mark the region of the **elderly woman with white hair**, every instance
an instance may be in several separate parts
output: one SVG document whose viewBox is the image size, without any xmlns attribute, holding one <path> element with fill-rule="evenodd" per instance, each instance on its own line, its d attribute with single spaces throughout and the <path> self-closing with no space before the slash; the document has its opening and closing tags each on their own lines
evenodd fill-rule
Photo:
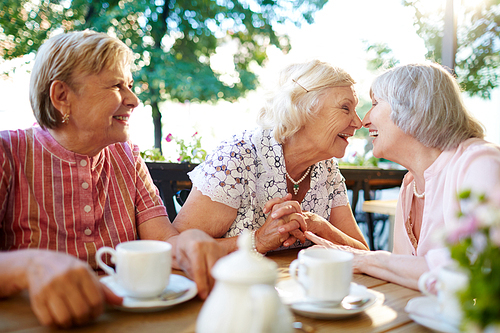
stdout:
<svg viewBox="0 0 500 333">
<path fill-rule="evenodd" d="M 485 141 L 482 127 L 468 112 L 461 98 L 461 92 L 455 78 L 441 66 L 434 64 L 418 64 L 395 67 L 376 78 L 371 88 L 372 107 L 363 120 L 363 124 L 373 138 L 373 155 L 396 162 L 409 169 L 401 187 L 396 211 L 393 252 L 381 251 L 361 251 L 346 246 L 340 247 L 307 231 L 305 236 L 318 244 L 334 248 L 340 248 L 354 253 L 354 269 L 356 273 L 364 273 L 418 290 L 418 279 L 423 272 L 440 267 L 448 262 L 449 257 L 446 249 L 437 237 L 442 229 L 455 222 L 459 206 L 458 193 L 467 189 L 477 193 L 489 193 L 500 190 L 500 147 Z"/>
<path fill-rule="evenodd" d="M 282 72 L 277 90 L 270 98 L 259 114 L 260 127 L 253 131 L 246 131 L 221 144 L 205 161 L 189 174 L 194 186 L 173 224 L 180 232 L 194 227 L 203 230 L 218 240 L 228 252 L 236 250 L 236 237 L 245 229 L 252 231 L 254 250 L 263 253 L 281 248 L 301 246 L 300 242 L 306 242 L 303 231 L 311 230 L 337 244 L 347 245 L 360 249 L 368 249 L 367 244 L 355 221 L 348 201 L 344 179 L 334 158 L 343 157 L 349 139 L 361 125 L 361 121 L 355 110 L 358 100 L 353 86 L 354 80 L 343 70 L 315 60 L 306 63 L 290 65 Z"/>
</svg>

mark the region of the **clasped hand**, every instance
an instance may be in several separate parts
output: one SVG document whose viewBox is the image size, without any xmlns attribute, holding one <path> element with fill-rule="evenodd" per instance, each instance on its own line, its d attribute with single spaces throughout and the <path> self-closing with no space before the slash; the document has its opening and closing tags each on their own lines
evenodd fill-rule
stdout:
<svg viewBox="0 0 500 333">
<path fill-rule="evenodd" d="M 275 249 L 281 246 L 290 246 L 298 239 L 303 243 L 306 239 L 303 233 L 307 230 L 307 226 L 300 205 L 297 201 L 291 201 L 291 194 L 287 194 L 284 198 L 275 198 L 268 201 L 265 205 L 263 211 L 265 214 L 270 213 L 265 222 L 256 232 L 256 246 L 258 251 L 262 253 Z"/>
</svg>

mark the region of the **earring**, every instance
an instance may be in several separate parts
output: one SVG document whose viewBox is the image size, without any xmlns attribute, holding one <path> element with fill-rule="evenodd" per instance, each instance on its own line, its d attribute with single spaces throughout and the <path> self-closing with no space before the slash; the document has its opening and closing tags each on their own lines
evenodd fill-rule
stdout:
<svg viewBox="0 0 500 333">
<path fill-rule="evenodd" d="M 63 124 L 68 122 L 68 121 L 70 117 L 69 113 L 65 114 L 64 115 L 62 118 L 62 121 L 61 121 Z"/>
</svg>

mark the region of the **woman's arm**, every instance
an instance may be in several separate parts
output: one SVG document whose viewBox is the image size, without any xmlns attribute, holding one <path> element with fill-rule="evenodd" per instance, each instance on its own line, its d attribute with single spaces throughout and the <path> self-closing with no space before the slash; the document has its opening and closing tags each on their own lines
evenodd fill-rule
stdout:
<svg viewBox="0 0 500 333">
<path fill-rule="evenodd" d="M 172 224 L 180 232 L 193 228 L 203 230 L 209 235 L 215 238 L 227 253 L 237 250 L 237 237 L 221 238 L 228 230 L 236 218 L 237 210 L 224 204 L 213 201 L 207 196 L 203 195 L 196 187 L 193 187 L 188 198 Z M 276 198 L 269 201 L 265 208 L 265 212 L 270 212 L 266 221 L 256 232 L 255 237 L 257 250 L 261 253 L 265 253 L 281 246 L 293 234 L 301 240 L 305 240 L 305 238 L 299 229 L 306 230 L 304 220 L 300 211 L 300 207 L 298 203 L 294 201 L 287 201 L 280 198 Z"/>
<path fill-rule="evenodd" d="M 187 199 L 173 222 L 173 226 L 180 232 L 190 229 L 199 229 L 205 232 L 209 235 L 217 239 L 219 243 L 227 253 L 234 252 L 237 248 L 237 237 L 221 238 L 229 229 L 238 214 L 236 209 L 218 202 L 212 201 L 210 197 L 202 194 L 194 185 Z"/>
<path fill-rule="evenodd" d="M 330 216 L 330 222 L 327 221 L 319 215 L 309 212 L 303 212 L 306 218 L 307 230 L 335 244 L 342 245 L 347 245 L 358 249 L 367 250 L 369 249 L 367 244 L 354 218 L 350 205 L 333 207 Z"/>
<path fill-rule="evenodd" d="M 343 250 L 354 254 L 353 269 L 353 273 L 362 273 L 384 280 L 398 284 L 413 289 L 418 290 L 418 280 L 422 273 L 429 270 L 425 258 L 416 256 L 406 255 L 398 255 L 385 251 L 370 251 L 355 249 L 351 247 L 347 246 L 336 245 L 329 241 L 315 235 L 308 231 L 305 234 L 308 239 L 321 246 Z"/>
</svg>

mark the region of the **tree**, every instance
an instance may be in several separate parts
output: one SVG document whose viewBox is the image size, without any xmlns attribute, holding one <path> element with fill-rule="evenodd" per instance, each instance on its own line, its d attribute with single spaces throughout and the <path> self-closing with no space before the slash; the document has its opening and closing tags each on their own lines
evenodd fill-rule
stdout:
<svg viewBox="0 0 500 333">
<path fill-rule="evenodd" d="M 474 6 L 467 6 L 467 0 L 462 0 L 461 6 L 455 11 L 457 16 L 457 47 L 455 71 L 459 82 L 464 90 L 471 96 L 475 95 L 484 98 L 489 98 L 492 90 L 498 86 L 498 68 L 500 64 L 500 0 L 484 0 L 480 2 L 474 1 Z M 426 57 L 437 62 L 441 62 L 441 49 L 443 34 L 444 7 L 435 9 L 431 12 L 426 9 L 427 2 L 419 0 L 404 0 L 403 4 L 415 9 L 415 24 L 417 28 L 417 33 L 423 38 L 428 50 Z"/>
<path fill-rule="evenodd" d="M 252 68 L 253 63 L 262 66 L 267 58 L 266 48 L 273 45 L 286 53 L 290 47 L 288 35 L 278 36 L 274 30 L 279 25 L 290 23 L 300 26 L 303 22 L 312 23 L 314 13 L 322 8 L 327 0 L 115 0 L 0 0 L 0 53 L 5 60 L 23 56 L 35 51 L 50 36 L 61 31 L 91 29 L 115 35 L 129 46 L 137 55 L 134 74 L 135 90 L 144 103 L 151 105 L 155 132 L 155 147 L 161 149 L 161 122 L 160 103 L 167 100 L 178 101 L 201 101 L 234 100 L 257 87 L 257 78 Z M 212 70 L 210 57 L 215 54 L 218 47 L 232 42 L 237 47 L 233 58 L 234 72 L 228 77 Z"/>
<path fill-rule="evenodd" d="M 394 57 L 392 49 L 385 43 L 376 43 L 372 44 L 368 41 L 364 41 L 366 51 L 371 57 L 367 62 L 367 68 L 372 71 L 376 71 L 380 69 L 386 69 L 391 68 L 399 64 L 399 60 Z"/>
</svg>

